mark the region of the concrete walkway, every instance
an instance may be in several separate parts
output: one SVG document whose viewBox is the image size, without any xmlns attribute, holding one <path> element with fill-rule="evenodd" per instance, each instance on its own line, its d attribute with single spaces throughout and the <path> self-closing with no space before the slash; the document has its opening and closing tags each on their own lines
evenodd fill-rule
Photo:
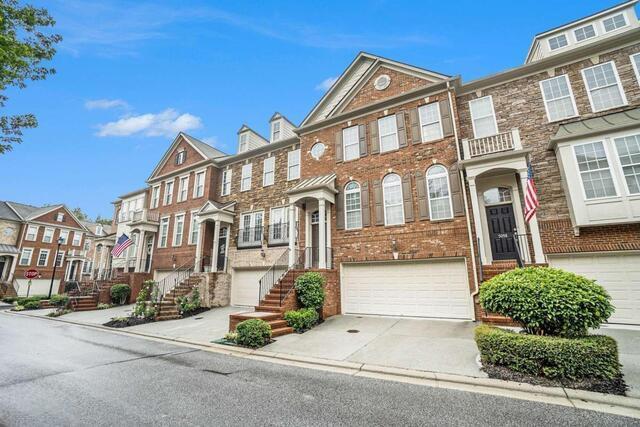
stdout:
<svg viewBox="0 0 640 427">
<path fill-rule="evenodd" d="M 486 377 L 485 373 L 481 371 L 476 361 L 478 353 L 473 334 L 475 323 L 468 321 L 445 321 L 421 319 L 406 319 L 379 317 L 367 317 L 342 315 L 329 318 L 322 324 L 303 334 L 293 334 L 280 337 L 273 343 L 263 348 L 265 351 L 311 357 L 392 367 L 479 377 Z"/>
<path fill-rule="evenodd" d="M 640 398 L 640 328 L 635 327 L 622 329 L 618 327 L 607 326 L 592 332 L 596 334 L 602 334 L 610 336 L 617 340 L 620 362 L 623 366 L 624 379 L 630 388 L 627 393 L 628 396 Z"/>
</svg>

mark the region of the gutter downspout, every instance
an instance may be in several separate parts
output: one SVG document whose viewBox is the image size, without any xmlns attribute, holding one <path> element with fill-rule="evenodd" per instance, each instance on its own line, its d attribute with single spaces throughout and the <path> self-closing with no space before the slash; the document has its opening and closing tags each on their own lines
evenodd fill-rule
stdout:
<svg viewBox="0 0 640 427">
<path fill-rule="evenodd" d="M 471 294 L 472 298 L 476 296 L 479 291 L 478 274 L 475 253 L 475 248 L 470 219 L 469 210 L 466 187 L 463 171 L 460 167 L 459 172 L 463 195 L 467 227 L 468 236 L 470 244 L 471 258 L 475 291 Z M 454 126 L 453 128 L 458 162 L 462 161 L 460 153 L 457 119 L 457 107 L 454 121 Z M 447 82 L 448 96 L 449 103 L 452 114 L 454 110 L 452 97 L 449 82 Z M 475 309 L 474 312 L 474 321 L 475 317 Z"/>
</svg>

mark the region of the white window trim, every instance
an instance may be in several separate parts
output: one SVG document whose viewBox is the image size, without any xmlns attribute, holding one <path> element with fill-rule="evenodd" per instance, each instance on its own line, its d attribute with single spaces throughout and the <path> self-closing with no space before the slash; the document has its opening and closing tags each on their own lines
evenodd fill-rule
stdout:
<svg viewBox="0 0 640 427">
<path fill-rule="evenodd" d="M 171 180 L 165 181 L 165 187 L 163 197 L 163 206 L 167 206 L 172 204 L 173 202 L 173 198 L 175 187 L 175 179 Z M 171 190 L 170 194 L 167 190 L 168 185 L 171 184 Z M 171 195 L 168 199 L 167 195 L 169 194 Z"/>
<path fill-rule="evenodd" d="M 274 156 L 269 156 L 271 157 L 266 157 L 263 161 L 263 187 L 274 185 L 275 181 L 275 161 L 276 157 Z M 272 182 L 268 183 L 266 180 L 267 176 L 267 163 L 273 164 L 269 172 L 271 174 L 272 178 Z"/>
<path fill-rule="evenodd" d="M 185 224 L 186 214 L 185 212 L 181 212 L 174 214 L 173 229 L 172 243 L 172 247 L 178 247 L 182 246 L 182 242 L 184 239 Z M 182 220 L 182 230 L 179 243 L 177 240 L 178 220 L 181 216 Z"/>
<path fill-rule="evenodd" d="M 282 139 L 282 120 L 280 119 L 272 122 L 271 131 L 271 138 L 272 142 L 278 141 Z M 278 137 L 276 138 L 275 134 L 276 130 L 275 128 L 277 123 L 278 127 Z"/>
<path fill-rule="evenodd" d="M 615 32 L 623 29 L 629 26 L 630 24 L 629 20 L 625 12 L 626 11 L 620 11 L 620 12 L 602 19 L 601 22 L 603 33 L 607 34 Z M 612 30 L 607 31 L 605 26 L 604 21 L 610 18 L 617 16 L 618 15 L 622 15 L 625 21 L 625 25 L 619 27 Z"/>
<path fill-rule="evenodd" d="M 65 251 L 63 250 L 61 250 L 56 252 L 56 256 L 54 260 L 55 265 L 59 268 L 60 268 L 64 265 L 65 257 Z M 60 256 L 60 263 L 56 262 L 58 257 L 59 254 Z"/>
<path fill-rule="evenodd" d="M 248 151 L 249 137 L 248 132 L 247 134 L 246 132 L 239 135 L 239 153 L 243 152 Z M 244 140 L 243 142 L 243 138 L 244 136 Z M 244 143 L 244 148 L 243 146 Z"/>
<path fill-rule="evenodd" d="M 37 237 L 39 230 L 40 227 L 37 225 L 28 225 L 24 240 L 27 241 L 33 241 L 33 242 L 37 241 Z M 29 230 L 35 228 L 35 232 L 33 234 L 33 239 L 29 238 Z"/>
<path fill-rule="evenodd" d="M 160 248 L 168 248 L 169 234 L 170 220 L 170 216 L 162 216 L 159 221 L 158 240 L 157 247 Z M 162 229 L 163 231 L 163 222 L 166 218 L 166 225 L 167 223 L 166 231 L 167 229 L 166 236 L 166 240 L 164 245 L 162 244 L 163 236 Z"/>
<path fill-rule="evenodd" d="M 199 170 L 194 173 L 194 184 L 192 198 L 194 199 L 202 197 L 204 197 L 205 190 L 206 176 L 206 169 L 201 169 L 203 170 Z M 202 175 L 202 195 L 198 195 L 197 191 L 198 187 L 198 177 L 201 173 Z"/>
<path fill-rule="evenodd" d="M 159 184 L 152 187 L 151 198 L 151 208 L 154 209 L 159 207 L 160 199 L 160 192 L 161 184 L 160 186 Z M 157 198 L 154 197 L 156 192 L 157 190 Z"/>
<path fill-rule="evenodd" d="M 429 217 L 430 221 L 438 221 L 449 220 L 454 218 L 452 201 L 448 169 L 444 165 L 438 164 L 434 164 L 427 169 L 425 173 L 426 187 L 426 193 L 428 201 L 429 207 Z M 435 167 L 441 167 L 445 170 L 441 175 L 445 176 L 446 181 L 448 196 L 447 198 L 449 203 L 450 212 L 450 216 L 441 218 L 433 218 L 432 199 L 430 196 L 429 186 L 429 182 L 430 178 L 428 173 L 430 169 Z M 440 178 L 440 174 L 436 176 L 431 178 Z"/>
<path fill-rule="evenodd" d="M 402 209 L 402 222 L 394 224 L 388 224 L 387 217 L 387 211 L 386 200 L 384 178 L 392 174 L 385 175 L 382 181 L 382 197 L 384 217 L 384 226 L 391 226 L 404 225 L 405 223 L 404 200 L 404 196 L 402 186 L 402 177 L 395 173 L 391 173 L 397 176 L 400 180 L 399 190 L 400 192 L 400 205 Z"/>
<path fill-rule="evenodd" d="M 567 33 L 561 33 L 547 39 L 547 41 L 548 47 L 550 52 L 555 52 L 568 47 L 570 46 L 569 39 L 566 34 Z M 554 39 L 561 37 L 562 36 L 564 36 L 566 44 L 565 45 L 554 48 L 551 45 L 551 40 Z"/>
<path fill-rule="evenodd" d="M 349 161 L 356 160 L 360 158 L 360 152 L 359 143 L 360 145 L 359 125 L 353 125 L 355 126 L 350 126 L 346 128 L 342 129 L 342 139 L 343 161 Z M 356 129 L 356 139 L 355 143 L 351 143 L 349 146 L 354 145 L 358 147 L 356 156 L 351 158 L 347 158 L 347 143 L 345 137 L 345 132 L 354 128 Z"/>
<path fill-rule="evenodd" d="M 497 123 L 497 119 L 495 111 L 494 106 L 492 95 L 488 95 L 483 97 L 477 98 L 469 101 L 469 110 L 471 118 L 473 132 L 474 134 L 474 138 L 479 138 L 476 136 L 477 132 L 475 124 L 475 120 L 483 118 L 489 116 L 485 116 L 476 118 L 475 119 L 473 113 L 472 104 L 480 100 L 487 98 L 489 99 L 496 133 L 493 135 L 496 135 L 500 133 Z M 494 136 L 492 135 L 487 135 L 485 137 Z"/>
<path fill-rule="evenodd" d="M 362 209 L 362 188 L 360 183 L 354 180 L 347 182 L 344 187 L 344 226 L 345 230 L 358 230 L 363 228 Z M 360 201 L 360 207 L 356 210 L 348 211 L 347 206 L 347 195 L 349 194 L 356 193 L 356 191 L 359 195 Z M 348 212 L 355 212 L 357 211 L 360 215 L 360 227 L 348 227 Z M 346 187 L 352 182 L 356 183 L 358 186 L 357 190 L 346 190 Z"/>
<path fill-rule="evenodd" d="M 186 150 L 184 149 L 182 149 L 176 152 L 176 165 L 183 165 L 186 160 Z"/>
<path fill-rule="evenodd" d="M 298 149 L 292 150 L 287 153 L 288 158 L 287 159 L 287 181 L 290 181 L 299 179 L 301 175 L 301 151 L 299 147 Z M 297 165 L 298 173 L 296 177 L 292 177 L 291 174 L 291 167 L 295 165 L 296 167 Z M 292 164 L 291 161 L 292 155 L 293 153 L 297 153 L 297 164 Z"/>
<path fill-rule="evenodd" d="M 242 165 L 241 172 L 241 183 L 240 188 L 241 192 L 243 192 L 250 191 L 252 187 L 252 174 L 253 172 L 252 163 L 249 163 Z M 249 170 L 247 176 L 245 176 L 245 170 Z M 245 179 L 248 183 L 248 185 L 245 189 Z"/>
<path fill-rule="evenodd" d="M 548 122 L 552 123 L 572 118 L 579 117 L 579 115 L 573 92 L 569 78 L 567 74 L 561 74 L 563 75 L 556 76 L 546 79 L 540 81 L 539 86 L 543 100 L 544 107 Z M 564 77 L 569 90 L 569 94 L 572 104 L 574 111 L 574 115 L 552 120 L 551 119 L 548 107 L 548 102 L 545 96 L 543 88 L 543 82 L 547 81 L 552 80 L 560 77 Z"/>
<path fill-rule="evenodd" d="M 69 236 L 70 231 L 68 230 L 60 230 L 59 236 L 59 240 L 60 238 L 61 240 L 63 233 L 66 233 L 62 245 L 66 245 L 68 244 Z"/>
<path fill-rule="evenodd" d="M 56 222 L 64 222 L 64 213 L 60 212 L 59 211 L 56 215 Z"/>
<path fill-rule="evenodd" d="M 584 43 L 599 36 L 598 26 L 597 26 L 595 22 L 593 22 L 576 28 L 571 31 L 572 36 L 574 41 L 576 44 L 583 43 Z M 578 40 L 576 36 L 576 31 L 585 28 L 589 26 L 592 26 L 594 31 L 594 36 L 586 38 L 582 40 Z"/>
<path fill-rule="evenodd" d="M 629 56 L 630 61 L 634 71 L 634 76 L 635 74 L 637 84 L 640 86 L 640 71 L 639 71 L 635 61 L 634 62 L 634 57 L 640 57 L 640 53 L 636 53 Z"/>
<path fill-rule="evenodd" d="M 616 199 L 620 197 L 620 191 L 617 180 L 615 170 L 613 169 L 613 165 L 611 161 L 611 157 L 605 139 L 596 140 L 574 144 L 571 145 L 571 149 L 573 153 L 573 161 L 574 167 L 579 179 L 583 201 L 588 204 L 592 202 L 606 200 Z M 612 196 L 608 196 L 592 198 L 587 198 L 584 184 L 582 174 L 579 168 L 575 147 L 586 145 L 590 145 L 598 142 L 602 143 L 606 159 L 609 166 L 609 170 L 614 186 L 616 194 Z M 591 170 L 586 172 L 592 172 Z"/>
<path fill-rule="evenodd" d="M 80 246 L 82 245 L 82 241 L 83 233 L 81 232 L 74 231 L 73 234 L 72 242 L 72 246 Z M 79 234 L 79 239 L 78 244 L 75 244 L 76 236 L 78 236 Z"/>
<path fill-rule="evenodd" d="M 231 194 L 232 174 L 232 169 L 230 168 L 223 170 L 223 172 L 221 186 L 221 196 L 227 196 Z M 228 184 L 228 190 L 225 194 L 225 184 Z"/>
<path fill-rule="evenodd" d="M 38 267 L 47 267 L 48 265 L 50 250 L 48 249 L 44 249 L 40 248 L 39 251 L 36 263 L 37 268 Z M 41 265 L 40 262 L 40 258 L 43 253 L 47 255 L 46 256 L 44 264 Z"/>
<path fill-rule="evenodd" d="M 439 104 L 437 101 L 432 103 L 422 105 L 418 107 L 418 116 L 420 129 L 421 141 L 422 143 L 436 141 L 444 138 L 444 133 L 442 123 L 442 119 Z M 423 131 L 423 125 L 431 125 L 436 122 L 427 124 L 423 123 L 422 116 L 420 113 L 420 108 L 425 108 L 431 104 L 435 104 L 436 106 L 438 119 L 437 123 L 438 123 L 440 132 L 439 137 L 434 139 L 426 140 Z"/>
<path fill-rule="evenodd" d="M 625 178 L 623 166 L 621 162 L 618 150 L 614 139 L 622 139 L 627 137 L 640 135 L 640 132 L 636 131 L 637 132 L 628 132 L 623 134 L 604 137 L 605 151 L 606 147 L 608 141 L 612 147 L 615 158 L 615 171 L 619 173 L 615 173 L 614 174 L 612 170 L 612 175 L 619 175 L 623 183 L 622 187 L 624 190 L 623 196 L 630 197 L 634 198 L 640 196 L 640 192 L 636 193 L 631 193 L 628 185 Z"/>
<path fill-rule="evenodd" d="M 189 229 L 188 238 L 188 245 L 197 245 L 198 241 L 200 238 L 200 225 L 201 223 L 196 220 L 195 223 L 195 227 L 198 231 L 198 235 L 196 241 L 192 241 L 192 235 L 194 227 L 194 222 L 195 214 L 199 211 L 197 210 L 192 210 L 190 213 Z"/>
<path fill-rule="evenodd" d="M 593 66 L 582 69 L 581 72 L 585 89 L 587 93 L 591 108 L 592 112 L 599 112 L 622 107 L 628 105 L 628 103 L 625 92 L 618 74 L 617 68 L 613 60 L 597 64 Z M 598 110 L 595 109 L 593 102 L 591 91 L 589 88 L 586 77 L 585 72 L 590 69 L 605 65 L 606 64 L 611 64 L 618 88 L 621 94 L 621 98 L 623 103 L 619 105 Z"/>
<path fill-rule="evenodd" d="M 190 178 L 190 175 L 183 175 L 178 177 L 178 193 L 176 202 L 179 203 L 184 202 L 188 200 L 188 190 Z M 184 188 L 183 190 L 182 184 L 184 179 L 186 179 Z M 182 198 L 183 191 L 184 189 L 184 198 Z"/>
<path fill-rule="evenodd" d="M 380 154 L 384 153 L 399 150 L 399 137 L 397 125 L 397 120 L 395 114 L 391 114 L 377 119 L 378 132 L 378 136 L 380 148 Z M 383 136 L 381 131 L 380 124 L 381 120 L 387 119 L 392 117 L 392 121 L 394 125 L 395 129 L 395 138 L 396 144 L 395 148 L 390 149 L 386 150 L 383 150 L 382 141 Z M 383 135 L 386 136 L 393 135 L 391 133 Z"/>
<path fill-rule="evenodd" d="M 23 266 L 30 266 L 32 261 L 32 257 L 34 252 L 34 248 L 30 247 L 23 247 L 21 253 L 20 252 L 20 257 L 18 261 L 18 265 Z M 22 260 L 24 256 L 24 251 L 30 251 L 27 263 L 22 263 Z"/>
<path fill-rule="evenodd" d="M 49 227 L 45 227 L 43 234 L 42 241 L 44 243 L 53 243 L 53 238 L 55 234 L 55 228 Z M 46 237 L 47 233 L 50 229 L 51 233 L 49 242 L 48 240 L 47 242 L 45 238 Z"/>
<path fill-rule="evenodd" d="M 243 232 L 244 228 L 244 219 L 246 216 L 250 216 L 250 220 L 249 227 L 250 230 L 254 230 L 256 227 L 256 215 L 261 214 L 262 221 L 261 224 L 263 233 L 261 233 L 261 241 L 265 240 L 264 239 L 265 219 L 265 210 L 257 210 L 255 211 L 245 212 L 240 214 L 239 233 Z"/>
</svg>

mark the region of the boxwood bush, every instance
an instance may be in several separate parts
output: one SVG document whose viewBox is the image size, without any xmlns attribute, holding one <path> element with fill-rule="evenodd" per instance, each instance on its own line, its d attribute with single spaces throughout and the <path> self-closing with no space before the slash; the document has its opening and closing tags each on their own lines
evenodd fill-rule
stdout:
<svg viewBox="0 0 640 427">
<path fill-rule="evenodd" d="M 593 335 L 576 338 L 569 338 L 523 334 L 497 328 L 486 325 L 481 325 L 475 329 L 475 339 L 478 346 L 483 364 L 490 364 L 505 367 L 517 372 L 556 379 L 564 379 L 577 380 L 588 378 L 593 378 L 609 380 L 619 377 L 621 374 L 616 341 L 612 337 L 597 335 Z"/>
<path fill-rule="evenodd" d="M 289 311 L 284 314 L 284 318 L 289 326 L 293 328 L 297 332 L 303 332 L 310 329 L 318 322 L 319 316 L 316 309 L 310 308 L 304 308 L 299 310 L 293 311 Z"/>
<path fill-rule="evenodd" d="M 38 301 L 29 301 L 24 304 L 24 308 L 27 310 L 32 310 L 41 308 L 40 307 L 40 302 Z"/>
<path fill-rule="evenodd" d="M 258 348 L 264 346 L 270 341 L 272 332 L 271 331 L 271 326 L 266 322 L 260 319 L 250 319 L 239 323 L 236 328 L 237 337 L 236 340 L 237 344 L 253 348 Z"/>
<path fill-rule="evenodd" d="M 131 287 L 127 284 L 116 284 L 111 287 L 110 292 L 111 298 L 113 303 L 120 305 L 122 305 L 126 303 L 131 292 Z"/>
<path fill-rule="evenodd" d="M 315 272 L 307 272 L 296 278 L 294 287 L 295 286 L 298 300 L 304 308 L 312 308 L 317 310 L 323 306 L 325 298 L 325 293 L 323 288 L 326 282 L 325 278 L 322 274 Z"/>
<path fill-rule="evenodd" d="M 584 277 L 558 269 L 543 267 L 528 267 L 505 272 L 483 283 L 480 289 L 479 299 L 483 309 L 509 317 L 521 324 L 527 333 L 539 335 L 554 335 L 566 337 L 575 337 L 587 335 L 588 328 L 597 328 L 610 317 L 614 310 L 610 297 L 603 287 Z"/>
</svg>

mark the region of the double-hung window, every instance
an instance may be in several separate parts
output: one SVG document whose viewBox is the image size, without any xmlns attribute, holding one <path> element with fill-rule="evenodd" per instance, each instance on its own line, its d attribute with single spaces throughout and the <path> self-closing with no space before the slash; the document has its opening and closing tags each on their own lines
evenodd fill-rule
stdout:
<svg viewBox="0 0 640 427">
<path fill-rule="evenodd" d="M 40 249 L 37 264 L 38 267 L 46 267 L 48 264 L 49 250 L 47 249 Z"/>
<path fill-rule="evenodd" d="M 239 136 L 239 151 L 240 153 L 246 151 L 247 151 L 248 145 L 248 134 L 246 133 L 244 133 Z"/>
<path fill-rule="evenodd" d="M 539 82 L 543 97 L 546 111 L 549 122 L 552 122 L 576 116 L 577 111 L 569 80 L 567 75 L 562 75 Z"/>
<path fill-rule="evenodd" d="M 435 165 L 427 169 L 426 178 L 428 193 L 430 219 L 435 220 L 448 219 L 453 217 L 452 212 L 452 207 L 449 184 L 449 175 L 447 169 L 440 165 Z"/>
<path fill-rule="evenodd" d="M 179 178 L 179 187 L 178 198 L 178 202 L 182 202 L 187 200 L 188 194 L 189 176 L 184 176 Z"/>
<path fill-rule="evenodd" d="M 31 248 L 23 248 L 21 254 L 19 262 L 19 265 L 23 266 L 27 266 L 31 264 L 31 260 L 33 253 L 33 249 Z"/>
<path fill-rule="evenodd" d="M 548 39 L 548 41 L 549 47 L 551 51 L 567 46 L 568 44 L 567 38 L 565 34 L 561 34 L 559 35 Z"/>
<path fill-rule="evenodd" d="M 204 196 L 204 189 L 205 183 L 206 171 L 200 171 L 195 174 L 194 181 L 193 198 L 198 198 Z"/>
<path fill-rule="evenodd" d="M 231 190 L 232 169 L 227 169 L 223 171 L 222 178 L 221 196 L 226 196 L 230 194 Z"/>
<path fill-rule="evenodd" d="M 269 217 L 269 243 L 282 243 L 287 241 L 288 233 L 288 217 L 287 219 L 288 207 L 278 207 L 271 209 Z"/>
<path fill-rule="evenodd" d="M 29 225 L 27 229 L 27 234 L 26 232 L 25 240 L 30 241 L 34 241 L 36 240 L 39 227 L 34 225 Z"/>
<path fill-rule="evenodd" d="M 352 160 L 359 158 L 360 153 L 359 142 L 359 126 L 355 125 L 342 130 L 343 134 L 343 157 L 345 161 Z"/>
<path fill-rule="evenodd" d="M 53 228 L 46 227 L 43 234 L 43 239 L 41 240 L 45 243 L 52 243 L 53 240 L 54 230 Z"/>
<path fill-rule="evenodd" d="M 627 101 L 618 76 L 616 68 L 612 61 L 587 68 L 582 70 L 583 77 L 591 105 L 592 110 L 596 112 L 626 105 Z"/>
<path fill-rule="evenodd" d="M 170 218 L 169 217 L 165 217 L 160 220 L 160 231 L 159 233 L 160 237 L 158 241 L 158 247 L 163 248 L 167 247 L 168 238 L 169 222 Z"/>
<path fill-rule="evenodd" d="M 619 160 L 622 168 L 622 172 L 626 183 L 629 194 L 640 194 L 640 135 L 632 135 L 627 137 L 615 138 L 614 140 Z"/>
<path fill-rule="evenodd" d="M 345 196 L 345 229 L 357 229 L 362 227 L 362 214 L 361 193 L 360 186 L 356 181 L 352 181 L 346 184 L 344 198 Z"/>
<path fill-rule="evenodd" d="M 159 204 L 160 196 L 160 185 L 157 185 L 152 188 L 151 207 L 153 209 L 158 208 Z"/>
<path fill-rule="evenodd" d="M 58 267 L 62 267 L 64 262 L 64 252 L 65 251 L 61 250 L 57 252 L 56 256 L 55 265 Z"/>
<path fill-rule="evenodd" d="M 574 30 L 574 35 L 577 42 L 579 42 L 592 38 L 596 36 L 595 28 L 593 24 L 590 24 L 583 27 L 578 28 Z"/>
<path fill-rule="evenodd" d="M 263 186 L 269 186 L 274 184 L 275 168 L 275 156 L 271 156 L 264 159 L 263 164 Z"/>
<path fill-rule="evenodd" d="M 418 109 L 419 115 L 422 142 L 427 142 L 437 140 L 443 138 L 443 131 L 441 121 L 440 111 L 438 102 L 435 102 L 422 106 Z"/>
<path fill-rule="evenodd" d="M 577 164 L 583 186 L 585 196 L 586 200 L 616 196 L 617 194 L 604 145 L 602 141 L 595 142 L 576 145 L 573 146 Z"/>
<path fill-rule="evenodd" d="M 181 246 L 182 244 L 184 229 L 185 214 L 183 213 L 181 214 L 176 214 L 174 220 L 174 228 L 173 241 L 172 246 Z"/>
<path fill-rule="evenodd" d="M 492 98 L 490 95 L 470 101 L 469 104 L 472 121 L 472 125 L 475 138 L 481 138 L 496 135 L 498 131 Z"/>
<path fill-rule="evenodd" d="M 404 213 L 402 187 L 400 175 L 395 174 L 389 174 L 384 177 L 382 184 L 383 192 L 385 225 L 396 225 L 404 223 Z"/>
<path fill-rule="evenodd" d="M 252 163 L 249 163 L 242 166 L 241 179 L 241 191 L 247 191 L 251 189 L 252 169 Z"/>
<path fill-rule="evenodd" d="M 300 149 L 296 149 L 288 152 L 288 161 L 287 180 L 294 180 L 300 178 Z"/>
<path fill-rule="evenodd" d="M 241 229 L 239 235 L 239 246 L 258 246 L 262 244 L 263 226 L 263 211 L 247 213 L 241 215 Z"/>
<path fill-rule="evenodd" d="M 398 138 L 396 117 L 395 115 L 391 115 L 378 119 L 378 125 L 380 144 L 380 152 L 382 153 L 394 150 L 399 148 L 399 142 Z"/>
<path fill-rule="evenodd" d="M 167 181 L 165 184 L 164 204 L 165 206 L 171 204 L 172 202 L 173 197 L 173 193 L 174 181 Z"/>
<path fill-rule="evenodd" d="M 64 222 L 64 213 L 60 212 L 56 214 L 56 221 L 59 222 Z"/>
<path fill-rule="evenodd" d="M 196 215 L 197 211 L 192 211 L 191 213 L 191 217 L 189 237 L 189 244 L 194 245 L 192 244 L 197 244 L 199 237 L 199 233 L 200 225 L 197 221 L 197 219 Z"/>
<path fill-rule="evenodd" d="M 627 25 L 626 19 L 624 14 L 620 13 L 609 18 L 603 19 L 603 25 L 606 33 L 623 27 Z"/>
<path fill-rule="evenodd" d="M 277 141 L 280 139 L 281 131 L 281 125 L 280 121 L 274 121 L 272 125 L 272 141 Z"/>
<path fill-rule="evenodd" d="M 62 245 L 66 245 L 68 240 L 69 232 L 68 230 L 60 230 L 60 235 L 61 243 Z"/>
<path fill-rule="evenodd" d="M 82 233 L 80 232 L 75 232 L 74 230 L 73 234 L 72 245 L 75 246 L 80 246 L 82 238 Z"/>
</svg>

